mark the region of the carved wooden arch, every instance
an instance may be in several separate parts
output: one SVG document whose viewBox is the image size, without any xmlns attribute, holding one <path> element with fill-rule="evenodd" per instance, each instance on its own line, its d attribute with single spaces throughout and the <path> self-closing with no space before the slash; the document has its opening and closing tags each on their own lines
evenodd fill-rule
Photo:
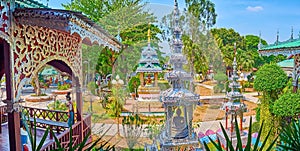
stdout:
<svg viewBox="0 0 300 151">
<path fill-rule="evenodd" d="M 72 35 L 66 32 L 42 27 L 26 25 L 17 24 L 14 29 L 13 36 L 15 38 L 13 51 L 14 67 L 13 76 L 14 74 L 14 92 L 15 100 L 18 100 L 20 96 L 20 92 L 21 88 L 24 83 L 32 78 L 32 77 L 41 67 L 54 60 L 60 60 L 69 66 L 73 73 L 75 77 L 78 77 L 80 85 L 82 85 L 82 61 L 81 42 L 81 38 L 76 35 Z"/>
</svg>

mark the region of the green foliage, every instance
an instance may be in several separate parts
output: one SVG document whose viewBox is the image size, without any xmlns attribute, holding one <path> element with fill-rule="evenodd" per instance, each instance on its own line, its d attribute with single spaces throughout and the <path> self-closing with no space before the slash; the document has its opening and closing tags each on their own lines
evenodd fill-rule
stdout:
<svg viewBox="0 0 300 151">
<path fill-rule="evenodd" d="M 219 83 L 223 83 L 229 78 L 225 75 L 227 74 L 221 73 L 217 73 L 216 75 L 215 73 L 214 79 Z"/>
<path fill-rule="evenodd" d="M 293 120 L 293 122 L 288 125 L 283 127 L 280 131 L 280 143 L 279 143 L 277 148 L 280 150 L 297 151 L 299 150 L 300 146 L 300 124 L 299 119 L 297 120 Z"/>
<path fill-rule="evenodd" d="M 214 78 L 217 82 L 217 85 L 213 88 L 215 93 L 219 93 L 223 91 L 224 89 L 225 91 L 226 86 L 225 88 L 225 83 L 228 78 L 229 77 L 225 76 L 227 75 L 221 72 L 218 72 L 214 77 Z"/>
<path fill-rule="evenodd" d="M 71 87 L 70 86 L 69 84 L 64 84 L 62 85 L 58 85 L 57 90 L 67 90 Z"/>
<path fill-rule="evenodd" d="M 255 115 L 256 121 L 258 121 L 259 123 L 260 119 L 260 115 L 261 109 L 260 111 L 260 106 L 259 104 L 257 108 L 255 108 L 256 114 Z"/>
<path fill-rule="evenodd" d="M 114 62 L 113 57 L 114 59 L 112 51 L 108 48 L 106 47 L 99 50 L 101 50 L 101 51 L 98 58 L 96 68 L 96 70 L 99 74 L 100 72 L 100 75 L 104 77 L 105 76 L 111 73 L 112 73 L 112 67 L 114 63 L 113 60 Z"/>
<path fill-rule="evenodd" d="M 298 93 L 287 93 L 282 95 L 281 95 L 275 102 L 273 106 L 273 110 L 272 110 L 275 115 L 281 117 L 292 117 L 297 116 L 300 112 L 300 94 Z"/>
<path fill-rule="evenodd" d="M 260 123 L 258 120 L 256 123 L 255 121 L 252 125 L 252 132 L 259 132 L 260 127 Z"/>
<path fill-rule="evenodd" d="M 273 101 L 278 98 L 278 96 L 282 91 L 282 89 L 286 86 L 288 79 L 286 74 L 278 65 L 274 64 L 267 64 L 263 66 L 257 71 L 255 80 L 254 81 L 254 88 L 258 91 L 260 91 L 269 96 L 273 99 Z"/>
<path fill-rule="evenodd" d="M 252 118 L 250 118 L 249 129 L 247 138 L 247 142 L 245 148 L 243 148 L 243 147 L 240 130 L 239 129 L 237 120 L 235 117 L 235 128 L 237 141 L 237 145 L 235 146 L 234 146 L 222 124 L 220 124 L 222 129 L 222 131 L 226 141 L 226 145 L 228 146 L 228 150 L 233 151 L 253 151 L 264 150 L 268 151 L 273 150 L 273 147 L 277 139 L 277 137 L 274 139 L 270 145 L 266 145 L 267 140 L 268 141 L 271 131 L 270 129 L 268 133 L 267 136 L 261 141 L 263 142 L 261 146 L 259 148 L 258 145 L 261 140 L 260 141 L 262 131 L 264 124 L 262 124 L 259 130 L 256 142 L 255 143 L 253 146 L 251 145 L 252 131 Z M 218 137 L 218 144 L 215 142 L 210 138 L 209 138 L 212 143 L 217 150 L 222 151 L 224 150 Z M 206 143 L 204 143 L 205 149 L 208 150 L 210 150 L 209 149 Z"/>
<path fill-rule="evenodd" d="M 123 108 L 124 103 L 125 101 L 126 91 L 121 87 L 113 86 L 111 90 L 112 91 L 111 96 L 107 99 L 109 99 L 109 103 L 107 105 L 107 113 L 113 117 L 119 117 Z"/>
<path fill-rule="evenodd" d="M 283 93 L 293 93 L 293 84 L 292 83 L 293 79 L 291 78 L 290 78 L 287 83 L 286 87 L 283 89 Z"/>
<path fill-rule="evenodd" d="M 47 103 L 47 108 L 51 110 L 55 110 L 66 111 L 68 110 L 68 108 L 65 102 L 64 104 L 63 102 L 59 100 L 55 100 L 55 101 L 48 104 Z"/>
<path fill-rule="evenodd" d="M 128 86 L 129 92 L 133 93 L 131 92 L 137 92 L 137 89 L 140 84 L 140 81 L 138 77 L 131 77 L 129 81 Z"/>
<path fill-rule="evenodd" d="M 200 0 L 202 1 L 196 0 L 185 0 L 186 5 L 188 9 L 188 12 L 192 14 L 197 18 L 199 19 L 199 21 L 205 25 L 205 27 L 209 28 L 216 24 L 216 19 L 217 15 L 215 9 L 215 5 L 212 1 L 208 0 Z"/>
<path fill-rule="evenodd" d="M 125 137 L 126 143 L 131 151 L 138 142 L 138 140 L 143 132 L 144 132 L 144 128 L 143 126 L 144 122 L 136 113 L 135 115 L 127 116 L 123 118 L 122 122 L 123 130 Z"/>
<path fill-rule="evenodd" d="M 116 10 L 123 7 L 129 6 L 135 3 L 139 3 L 141 1 L 139 0 L 97 0 L 92 2 L 89 0 L 73 0 L 75 1 L 71 1 L 71 3 L 63 4 L 64 8 L 68 10 L 73 10 L 81 12 L 86 15 L 91 19 L 96 22 L 98 21 L 108 13 Z"/>
</svg>

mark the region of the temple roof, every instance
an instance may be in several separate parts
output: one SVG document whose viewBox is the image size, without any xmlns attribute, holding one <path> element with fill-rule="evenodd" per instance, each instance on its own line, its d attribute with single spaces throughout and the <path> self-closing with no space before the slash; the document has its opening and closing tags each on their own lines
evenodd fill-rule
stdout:
<svg viewBox="0 0 300 151">
<path fill-rule="evenodd" d="M 291 59 L 285 60 L 277 63 L 277 65 L 281 67 L 292 68 L 294 67 L 294 59 L 293 58 Z"/>
<path fill-rule="evenodd" d="M 289 40 L 282 42 L 280 42 L 273 44 L 265 46 L 263 46 L 259 49 L 259 53 L 263 55 L 276 55 L 280 54 L 285 55 L 296 54 L 300 53 L 300 38 L 297 39 Z"/>
<path fill-rule="evenodd" d="M 49 7 L 37 1 L 33 0 L 15 0 L 16 6 L 16 7 L 21 8 L 49 8 Z"/>
<path fill-rule="evenodd" d="M 67 10 L 50 9 L 44 8 L 18 8 L 13 12 L 14 18 L 15 16 L 16 23 L 27 25 L 36 26 L 47 27 L 53 29 L 64 31 L 72 34 L 76 33 L 76 34 L 80 35 L 84 43 L 90 45 L 94 43 L 98 43 L 99 45 L 103 45 L 108 47 L 116 51 L 119 51 L 121 47 L 121 43 L 117 39 L 111 35 L 101 27 L 92 21 L 81 13 Z"/>
</svg>

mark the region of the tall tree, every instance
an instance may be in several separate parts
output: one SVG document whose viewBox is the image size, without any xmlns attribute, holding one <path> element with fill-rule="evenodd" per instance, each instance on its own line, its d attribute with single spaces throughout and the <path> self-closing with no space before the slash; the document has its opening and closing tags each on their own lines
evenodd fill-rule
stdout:
<svg viewBox="0 0 300 151">
<path fill-rule="evenodd" d="M 124 48 L 119 52 L 106 52 L 110 49 L 102 48 L 98 48 L 106 55 L 101 55 L 101 58 L 98 59 L 99 65 L 97 66 L 97 70 L 102 73 L 111 73 L 116 71 L 116 62 L 123 69 L 127 68 L 121 65 L 126 65 L 131 64 L 128 66 L 128 72 L 132 72 L 130 67 L 134 66 L 138 59 L 139 55 L 140 48 L 142 45 L 146 45 L 146 40 L 148 25 L 149 22 L 153 23 L 156 21 L 154 15 L 145 10 L 146 3 L 145 3 L 140 0 L 98 0 L 94 1 L 88 0 L 76 0 L 71 3 L 64 5 L 67 9 L 75 10 L 82 12 L 100 25 L 111 34 L 115 36 L 119 35 L 121 37 Z M 152 25 L 151 27 L 152 33 L 151 31 L 153 42 L 158 42 L 159 38 L 156 36 L 159 34 L 160 30 L 156 27 Z M 123 78 L 126 76 L 120 76 Z"/>
<path fill-rule="evenodd" d="M 215 4 L 209 0 L 185 0 L 186 5 L 188 9 L 188 12 L 192 14 L 193 16 L 197 17 L 202 24 L 208 29 L 214 25 L 215 25 L 216 21 L 217 13 L 216 15 L 215 8 Z"/>
<path fill-rule="evenodd" d="M 63 7 L 68 10 L 72 10 L 81 12 L 94 21 L 97 22 L 102 18 L 111 12 L 121 8 L 130 6 L 132 5 L 141 3 L 141 0 L 91 0 L 74 0 L 70 2 L 72 3 L 63 4 Z"/>
<path fill-rule="evenodd" d="M 260 122 L 264 121 L 265 126 L 263 130 L 262 136 L 265 137 L 267 134 L 269 129 L 272 128 L 276 128 L 274 129 L 273 129 L 271 134 L 271 138 L 274 138 L 276 130 L 279 126 L 278 117 L 276 117 L 272 114 L 273 112 L 273 107 L 274 103 L 282 92 L 283 88 L 285 88 L 286 85 L 288 80 L 287 76 L 283 70 L 278 66 L 275 64 L 266 64 L 259 69 L 256 74 L 256 77 L 254 81 L 254 88 L 258 91 L 263 93 L 263 98 L 260 99 L 261 104 L 260 105 Z M 268 143 L 271 144 L 270 140 Z"/>
</svg>

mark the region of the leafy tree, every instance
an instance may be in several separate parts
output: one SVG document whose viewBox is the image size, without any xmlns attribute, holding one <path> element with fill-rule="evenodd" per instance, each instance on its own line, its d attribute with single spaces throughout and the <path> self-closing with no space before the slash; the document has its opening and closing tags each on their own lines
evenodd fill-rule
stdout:
<svg viewBox="0 0 300 151">
<path fill-rule="evenodd" d="M 231 66 L 233 61 L 234 55 L 234 43 L 236 43 L 237 53 L 237 58 L 241 58 L 240 57 L 239 55 L 245 50 L 244 44 L 244 40 L 243 37 L 237 32 L 233 30 L 235 29 L 229 28 L 231 29 L 221 28 L 218 29 L 216 28 L 210 30 L 217 43 L 218 46 L 221 50 L 222 56 L 226 66 Z M 240 66 L 240 63 L 237 64 Z"/>
<path fill-rule="evenodd" d="M 103 17 L 107 14 L 120 8 L 129 6 L 135 4 L 139 3 L 142 1 L 140 0 L 93 0 L 95 1 L 87 0 L 74 0 L 70 2 L 72 3 L 63 4 L 64 8 L 68 10 L 80 11 L 81 12 L 94 21 L 97 22 Z"/>
<path fill-rule="evenodd" d="M 273 112 L 276 116 L 283 117 L 293 117 L 297 116 L 300 112 L 300 94 L 298 93 L 288 93 L 281 95 L 275 102 L 273 108 Z"/>
<path fill-rule="evenodd" d="M 111 89 L 111 95 L 109 98 L 109 103 L 107 106 L 107 113 L 111 116 L 116 118 L 117 122 L 117 131 L 118 135 L 120 135 L 119 126 L 119 121 L 120 115 L 122 111 L 124 103 L 125 103 L 126 97 L 126 89 L 123 88 L 123 84 L 124 84 L 123 80 L 120 79 L 118 75 L 116 76 L 116 80 L 112 80 L 112 83 L 113 85 Z"/>
<path fill-rule="evenodd" d="M 286 74 L 278 65 L 274 64 L 267 64 L 263 66 L 257 71 L 255 80 L 254 81 L 254 88 L 258 91 L 263 92 L 263 94 L 269 96 L 274 102 L 277 98 L 278 99 L 279 94 L 280 94 L 285 86 L 286 86 L 288 79 Z"/>
<path fill-rule="evenodd" d="M 96 70 L 102 77 L 104 77 L 109 74 L 112 73 L 112 67 L 114 63 L 115 60 L 113 56 L 114 56 L 114 52 L 110 50 L 106 47 L 107 48 L 103 48 L 100 53 L 97 61 Z"/>
<path fill-rule="evenodd" d="M 217 15 L 215 9 L 215 4 L 209 0 L 185 0 L 186 5 L 188 9 L 189 14 L 190 13 L 197 18 L 198 18 L 201 23 L 207 28 L 209 28 L 216 24 L 216 19 Z"/>
<path fill-rule="evenodd" d="M 115 52 L 110 50 L 106 48 L 99 48 L 103 54 L 90 54 L 90 55 L 99 57 L 96 68 L 97 71 L 104 76 L 110 73 L 115 73 L 117 69 L 116 68 L 116 62 L 120 66 L 119 69 L 126 70 L 125 73 L 130 72 L 137 62 L 138 58 L 140 57 L 139 53 L 141 46 L 146 44 L 148 25 L 149 22 L 154 23 L 155 19 L 154 15 L 145 10 L 146 3 L 145 3 L 140 0 L 98 0 L 94 1 L 88 0 L 76 0 L 70 3 L 63 5 L 66 9 L 68 9 L 82 12 L 94 21 L 99 24 L 106 30 L 111 34 L 116 36 L 118 34 L 120 35 L 124 48 L 119 52 Z M 152 41 L 157 42 L 159 38 L 156 36 L 159 34 L 160 30 L 152 24 L 151 29 Z M 119 73 L 124 73 L 124 71 L 119 71 Z M 122 78 L 126 76 L 121 75 Z"/>
<path fill-rule="evenodd" d="M 226 74 L 225 74 L 221 72 L 217 73 L 214 77 L 214 78 L 217 82 L 217 84 L 218 85 L 214 86 L 214 92 L 222 92 L 225 88 L 225 82 L 226 82 L 228 78 L 227 78 Z"/>
<path fill-rule="evenodd" d="M 283 70 L 278 66 L 275 64 L 266 64 L 259 69 L 256 74 L 256 77 L 254 81 L 254 88 L 258 91 L 263 92 L 263 96 L 260 100 L 261 103 L 259 107 L 260 107 L 260 122 L 265 121 L 266 126 L 263 130 L 263 136 L 266 136 L 268 132 L 267 132 L 271 127 L 275 128 L 271 133 L 271 138 L 275 137 L 276 127 L 277 129 L 279 126 L 279 118 L 274 116 L 272 113 L 272 109 L 275 101 L 277 100 L 279 95 L 281 94 L 283 89 L 286 85 L 287 81 L 287 76 Z M 269 141 L 266 143 L 270 143 Z"/>
<path fill-rule="evenodd" d="M 219 49 L 213 49 L 215 44 L 211 39 L 210 33 L 205 30 L 215 24 L 215 20 L 216 14 L 214 8 L 214 4 L 208 0 L 206 1 L 191 1 L 187 0 L 186 5 L 189 10 L 179 14 L 179 26 L 183 29 L 182 36 L 182 41 L 184 46 L 182 51 L 184 55 L 186 55 L 188 63 L 189 70 L 192 74 L 197 73 L 201 73 L 204 75 L 206 75 L 209 65 L 214 63 L 213 59 L 219 58 L 214 55 L 209 55 Z M 163 17 L 161 23 L 164 30 L 163 33 L 163 39 L 167 39 L 171 47 L 173 46 L 172 39 L 174 35 L 173 34 L 174 12 Z M 215 66 L 217 67 L 221 66 L 216 64 Z M 217 52 L 213 54 L 218 54 Z"/>
</svg>

